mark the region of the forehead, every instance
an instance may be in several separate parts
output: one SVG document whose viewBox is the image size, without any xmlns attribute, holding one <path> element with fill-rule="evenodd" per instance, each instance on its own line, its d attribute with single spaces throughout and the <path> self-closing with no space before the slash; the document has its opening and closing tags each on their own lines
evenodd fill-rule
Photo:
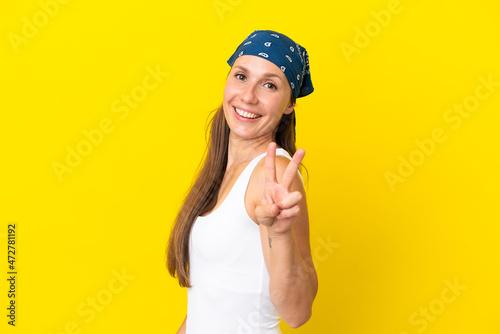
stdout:
<svg viewBox="0 0 500 334">
<path fill-rule="evenodd" d="M 276 65 L 270 61 L 265 59 L 258 56 L 250 55 L 244 55 L 237 58 L 233 65 L 233 69 L 237 66 L 243 67 L 252 74 L 265 76 L 268 75 L 278 76 L 283 82 L 287 82 L 286 77 L 280 68 Z"/>
</svg>

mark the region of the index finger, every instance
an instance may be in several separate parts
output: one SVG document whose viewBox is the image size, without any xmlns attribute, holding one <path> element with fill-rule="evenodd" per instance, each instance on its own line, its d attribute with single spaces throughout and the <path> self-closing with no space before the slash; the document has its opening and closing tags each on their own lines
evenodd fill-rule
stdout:
<svg viewBox="0 0 500 334">
<path fill-rule="evenodd" d="M 300 149 L 295 152 L 295 153 L 292 159 L 288 165 L 284 173 L 281 184 L 283 186 L 287 189 L 290 189 L 292 183 L 299 168 L 301 162 L 305 155 L 305 150 L 301 149 Z"/>
<path fill-rule="evenodd" d="M 265 181 L 266 185 L 270 183 L 277 183 L 276 176 L 275 160 L 276 152 L 276 145 L 273 141 L 268 145 L 267 152 L 265 162 Z"/>
</svg>

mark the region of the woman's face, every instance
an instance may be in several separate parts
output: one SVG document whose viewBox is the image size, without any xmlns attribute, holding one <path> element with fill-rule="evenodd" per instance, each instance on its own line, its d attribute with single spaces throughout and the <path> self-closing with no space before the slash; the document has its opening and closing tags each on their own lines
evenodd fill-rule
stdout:
<svg viewBox="0 0 500 334">
<path fill-rule="evenodd" d="M 290 102 L 291 89 L 284 73 L 274 64 L 267 60 L 257 56 L 245 55 L 237 58 L 227 78 L 223 96 L 223 102 L 224 114 L 232 135 L 243 139 L 266 138 L 272 139 L 272 133 L 277 126 L 283 114 L 290 114 L 295 106 Z"/>
</svg>

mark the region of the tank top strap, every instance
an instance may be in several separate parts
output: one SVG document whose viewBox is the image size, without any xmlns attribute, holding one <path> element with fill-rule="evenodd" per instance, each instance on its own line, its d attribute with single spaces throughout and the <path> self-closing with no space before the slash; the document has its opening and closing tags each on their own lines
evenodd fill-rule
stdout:
<svg viewBox="0 0 500 334">
<path fill-rule="evenodd" d="M 266 153 L 263 153 L 251 160 L 250 162 L 244 169 L 233 186 L 234 192 L 239 192 L 237 193 L 243 192 L 243 195 L 246 191 L 246 189 L 253 171 L 257 165 L 261 160 L 263 158 L 266 156 Z M 232 189 L 231 192 L 233 192 Z"/>
</svg>

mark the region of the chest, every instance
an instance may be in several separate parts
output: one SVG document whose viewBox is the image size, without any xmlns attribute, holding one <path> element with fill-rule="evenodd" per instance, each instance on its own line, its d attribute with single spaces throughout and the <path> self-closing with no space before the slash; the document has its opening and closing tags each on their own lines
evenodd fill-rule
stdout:
<svg viewBox="0 0 500 334">
<path fill-rule="evenodd" d="M 254 201 L 258 193 L 256 189 L 257 176 L 251 183 L 248 177 L 239 178 L 242 170 L 234 169 L 226 174 L 220 190 L 216 207 L 208 214 L 198 217 L 191 232 L 193 252 L 192 265 L 203 266 L 207 264 L 214 268 L 233 268 L 239 264 L 246 265 L 259 262 L 262 257 L 260 230 L 255 218 L 253 218 L 255 209 Z"/>
</svg>

